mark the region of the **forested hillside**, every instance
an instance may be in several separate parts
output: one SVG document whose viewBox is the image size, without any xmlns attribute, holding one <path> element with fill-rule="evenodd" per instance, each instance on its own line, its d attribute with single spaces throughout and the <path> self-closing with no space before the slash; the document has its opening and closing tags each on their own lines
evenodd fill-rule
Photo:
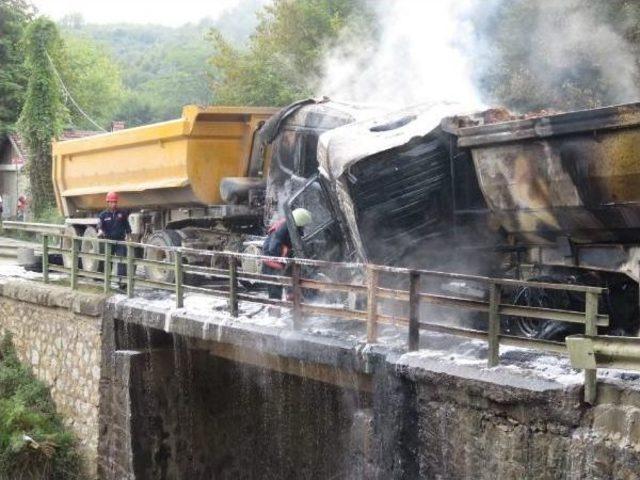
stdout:
<svg viewBox="0 0 640 480">
<path fill-rule="evenodd" d="M 154 25 L 122 24 L 94 25 L 85 23 L 77 14 L 66 17 L 59 24 L 65 38 L 74 38 L 95 43 L 109 54 L 119 68 L 123 89 L 115 116 L 132 126 L 170 119 L 179 116 L 182 106 L 188 104 L 211 104 L 214 98 L 210 88 L 213 72 L 210 59 L 214 53 L 214 46 L 208 34 L 214 29 L 219 32 L 233 45 L 242 45 L 253 30 L 257 21 L 256 13 L 265 0 L 243 0 L 236 8 L 229 10 L 216 20 L 204 19 L 196 24 L 189 24 L 176 28 Z M 98 90 L 95 95 L 102 95 Z"/>
</svg>

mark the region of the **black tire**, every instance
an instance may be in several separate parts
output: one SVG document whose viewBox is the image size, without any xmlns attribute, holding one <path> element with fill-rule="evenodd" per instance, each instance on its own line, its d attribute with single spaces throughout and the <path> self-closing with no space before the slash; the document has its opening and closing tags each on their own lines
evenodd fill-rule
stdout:
<svg viewBox="0 0 640 480">
<path fill-rule="evenodd" d="M 503 320 L 502 329 L 512 335 L 531 338 L 562 341 L 568 335 L 580 331 L 575 326 L 562 322 L 546 320 L 540 320 L 523 317 L 512 316 Z M 527 287 L 519 287 L 513 293 L 512 301 L 514 305 L 570 310 L 575 309 L 575 302 L 571 295 L 566 291 Z M 528 279 L 528 281 L 550 283 L 568 283 L 556 277 L 545 276 Z"/>
<path fill-rule="evenodd" d="M 182 238 L 178 232 L 174 230 L 160 230 L 153 233 L 146 239 L 145 243 L 162 247 L 176 247 L 181 246 Z M 175 281 L 175 272 L 171 269 L 165 269 L 149 266 L 145 266 L 145 277 L 150 280 L 159 282 L 172 283 Z M 161 249 L 145 248 L 144 255 L 144 259 L 168 262 L 173 262 L 175 257 L 173 253 Z"/>
</svg>

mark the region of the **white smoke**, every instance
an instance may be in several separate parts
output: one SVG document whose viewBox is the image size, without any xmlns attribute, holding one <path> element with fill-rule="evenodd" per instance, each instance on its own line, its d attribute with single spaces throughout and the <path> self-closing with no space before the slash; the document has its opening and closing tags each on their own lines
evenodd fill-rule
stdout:
<svg viewBox="0 0 640 480">
<path fill-rule="evenodd" d="M 326 74 L 317 93 L 339 100 L 370 103 L 381 103 L 402 106 L 420 103 L 455 102 L 472 109 L 481 107 L 480 95 L 473 84 L 466 48 L 472 40 L 473 30 L 467 16 L 477 2 L 473 0 L 396 0 L 377 3 L 376 11 L 382 30 L 379 41 L 373 45 L 369 37 L 352 34 L 338 43 L 339 47 L 331 51 L 326 58 L 325 69 Z"/>
<path fill-rule="evenodd" d="M 473 62 L 477 81 L 487 83 L 490 102 L 502 103 L 523 113 L 528 109 L 550 108 L 561 109 L 592 108 L 606 104 L 633 102 L 639 99 L 637 49 L 623 36 L 628 27 L 624 14 L 611 15 L 615 7 L 605 2 L 590 2 L 583 0 L 538 0 L 526 2 L 522 0 L 494 0 L 490 8 L 479 7 L 475 15 L 479 31 L 476 38 Z"/>
<path fill-rule="evenodd" d="M 339 100 L 404 106 L 419 103 L 453 102 L 463 105 L 463 110 L 481 109 L 488 103 L 495 105 L 504 104 L 517 110 L 547 108 L 588 108 L 604 104 L 636 101 L 640 96 L 637 49 L 624 38 L 625 25 L 618 25 L 605 13 L 610 6 L 582 0 L 433 0 L 372 0 L 381 31 L 376 42 L 370 36 L 349 31 L 326 56 L 323 78 L 315 93 Z M 526 13 L 520 18 L 498 18 L 509 10 L 518 9 Z M 490 32 L 481 31 L 482 18 L 491 20 Z M 486 92 L 486 78 L 493 78 L 494 82 Z M 483 37 L 494 33 L 492 40 Z"/>
<path fill-rule="evenodd" d="M 537 20 L 531 33 L 536 38 L 540 39 L 540 48 L 532 50 L 529 60 L 531 70 L 540 73 L 542 81 L 557 84 L 558 77 L 569 72 L 575 74 L 582 71 L 583 75 L 596 74 L 601 80 L 601 87 L 605 93 L 608 101 L 615 103 L 629 102 L 638 98 L 637 80 L 638 76 L 637 67 L 631 45 L 603 18 L 592 8 L 585 7 L 585 2 L 580 0 L 564 0 L 560 2 L 552 0 L 539 0 Z"/>
</svg>

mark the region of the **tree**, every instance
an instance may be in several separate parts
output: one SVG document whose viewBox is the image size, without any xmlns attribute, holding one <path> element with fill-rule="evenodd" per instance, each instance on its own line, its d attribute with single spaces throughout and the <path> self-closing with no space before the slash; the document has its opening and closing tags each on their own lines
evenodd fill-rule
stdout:
<svg viewBox="0 0 640 480">
<path fill-rule="evenodd" d="M 23 100 L 23 93 L 26 83 L 26 78 L 19 44 L 27 24 L 33 14 L 33 7 L 24 0 L 0 0 L 0 134 L 9 130 L 18 117 Z"/>
<path fill-rule="evenodd" d="M 52 179 L 51 139 L 58 137 L 68 117 L 62 97 L 61 90 L 54 72 L 54 64 L 59 60 L 63 50 L 60 36 L 56 25 L 48 19 L 39 17 L 27 26 L 24 43 L 25 53 L 25 65 L 29 80 L 24 104 L 18 122 L 18 128 L 28 151 L 28 170 L 33 202 L 32 207 L 36 217 L 42 213 L 54 203 Z"/>
<path fill-rule="evenodd" d="M 107 127 L 112 120 L 123 99 L 123 89 L 120 68 L 112 59 L 106 50 L 88 38 L 67 35 L 64 39 L 65 52 L 64 61 L 60 68 L 63 79 L 73 98 L 87 115 L 103 127 Z M 73 125 L 79 127 L 92 130 L 97 128 L 74 106 L 67 103 Z"/>
<path fill-rule="evenodd" d="M 520 112 L 548 108 L 563 110 L 598 107 L 602 105 L 634 101 L 638 96 L 638 57 L 640 42 L 640 4 L 629 0 L 565 0 L 561 2 L 554 0 L 504 0 L 497 2 L 497 8 L 488 9 L 483 3 L 474 17 L 480 41 L 485 42 L 485 48 L 475 54 L 479 82 L 488 102 L 503 105 Z"/>
<path fill-rule="evenodd" d="M 365 0 L 275 0 L 259 13 L 259 23 L 245 50 L 232 45 L 217 31 L 212 32 L 211 37 L 217 50 L 211 61 L 217 72 L 212 86 L 215 102 L 219 104 L 282 105 L 311 94 L 316 83 L 321 79 L 323 56 L 348 28 L 358 29 L 366 34 L 373 31 L 374 17 Z"/>
</svg>

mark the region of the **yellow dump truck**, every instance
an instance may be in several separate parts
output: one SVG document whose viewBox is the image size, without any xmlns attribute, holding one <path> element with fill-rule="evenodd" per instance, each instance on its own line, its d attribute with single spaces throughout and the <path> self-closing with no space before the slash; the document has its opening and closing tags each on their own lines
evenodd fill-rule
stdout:
<svg viewBox="0 0 640 480">
<path fill-rule="evenodd" d="M 268 108 L 236 108 L 224 107 L 202 108 L 190 106 L 184 108 L 181 119 L 74 140 L 54 143 L 54 182 L 58 204 L 65 216 L 72 217 L 79 212 L 96 211 L 103 208 L 105 194 L 109 191 L 120 192 L 121 203 L 124 208 L 147 209 L 169 204 L 182 207 L 220 204 L 220 180 L 225 177 L 247 177 L 253 140 L 257 130 L 276 110 Z"/>
<path fill-rule="evenodd" d="M 58 207 L 67 219 L 66 233 L 84 237 L 81 251 L 94 253 L 97 248 L 96 235 L 97 213 L 105 208 L 105 194 L 111 190 L 119 193 L 121 207 L 129 210 L 134 239 L 150 244 L 211 249 L 241 248 L 246 234 L 262 234 L 265 226 L 280 210 L 279 202 L 317 171 L 316 147 L 319 135 L 328 130 L 352 122 L 372 111 L 323 99 L 301 101 L 281 110 L 255 107 L 184 107 L 181 119 L 53 144 L 53 180 Z M 83 258 L 84 269 L 95 270 L 99 268 L 99 261 Z M 144 254 L 153 259 L 154 250 Z"/>
</svg>

